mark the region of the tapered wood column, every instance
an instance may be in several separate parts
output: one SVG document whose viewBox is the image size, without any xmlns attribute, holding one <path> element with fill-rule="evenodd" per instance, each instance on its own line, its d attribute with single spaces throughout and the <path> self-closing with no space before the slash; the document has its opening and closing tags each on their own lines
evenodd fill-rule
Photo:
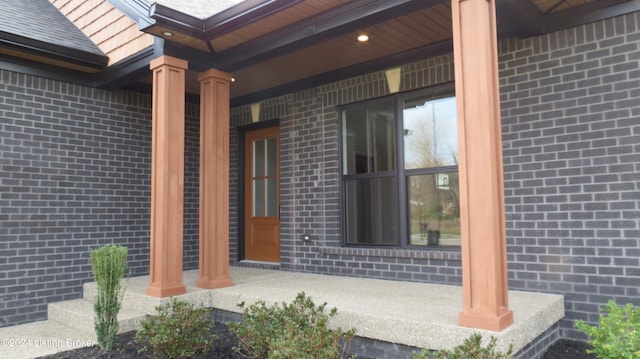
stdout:
<svg viewBox="0 0 640 359">
<path fill-rule="evenodd" d="M 459 316 L 459 325 L 495 331 L 500 331 L 513 323 L 513 313 L 508 307 L 508 283 L 507 279 L 502 146 L 499 99 L 495 0 L 452 0 L 455 71 L 459 141 L 459 162 L 462 250 L 463 294 L 464 309 Z"/>
<path fill-rule="evenodd" d="M 187 66 L 187 61 L 162 55 L 149 63 L 153 73 L 152 135 L 151 229 L 150 284 L 146 290 L 148 296 L 163 297 L 181 294 L 187 292 L 183 282 L 183 218 L 184 164 L 185 81 L 185 73 Z"/>
<path fill-rule="evenodd" d="M 198 76 L 201 85 L 200 136 L 200 201 L 199 278 L 196 283 L 197 287 L 210 289 L 224 287 L 232 285 L 232 281 L 229 275 L 229 120 L 229 111 L 230 101 L 229 88 L 231 75 L 211 68 Z"/>
</svg>

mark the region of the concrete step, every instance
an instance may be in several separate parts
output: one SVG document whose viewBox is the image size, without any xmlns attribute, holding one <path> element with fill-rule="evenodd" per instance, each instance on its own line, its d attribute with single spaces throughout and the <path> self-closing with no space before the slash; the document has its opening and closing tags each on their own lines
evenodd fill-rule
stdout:
<svg viewBox="0 0 640 359">
<path fill-rule="evenodd" d="M 125 290 L 121 307 L 136 311 L 142 314 L 155 314 L 158 306 L 168 303 L 172 299 L 169 297 L 161 298 L 151 297 L 146 294 L 146 287 L 148 284 L 148 280 L 141 281 L 139 278 L 122 279 L 122 286 Z M 197 306 L 212 307 L 212 299 L 210 291 L 189 286 L 186 294 L 182 295 L 176 296 L 177 299 L 189 302 Z M 97 293 L 97 285 L 94 281 L 83 284 L 83 298 L 94 304 Z"/>
<path fill-rule="evenodd" d="M 122 302 L 122 307 L 138 312 L 141 315 L 150 314 L 154 314 L 156 307 L 165 303 L 170 299 L 166 298 L 156 298 L 148 296 L 146 294 L 137 291 L 125 290 Z M 90 282 L 83 285 L 83 299 L 91 303 L 95 303 L 97 292 L 97 286 L 95 282 Z"/>
<path fill-rule="evenodd" d="M 54 303 L 49 304 L 48 309 L 48 317 L 49 321 L 59 323 L 68 327 L 80 330 L 84 332 L 90 333 L 94 332 L 94 312 L 93 303 L 84 299 L 73 300 Z M 118 314 L 119 329 L 119 333 L 127 332 L 132 330 L 136 330 L 140 328 L 140 322 L 146 315 L 134 309 L 129 308 L 123 305 Z"/>
<path fill-rule="evenodd" d="M 122 280 L 122 286 L 125 290 L 120 311 L 118 317 L 120 333 L 139 329 L 141 320 L 147 315 L 156 314 L 156 307 L 169 302 L 171 298 L 157 298 L 146 295 L 147 278 L 131 278 Z M 93 307 L 97 294 L 97 284 L 93 282 L 83 284 L 83 299 L 52 303 L 48 307 L 48 315 L 49 321 L 55 322 L 90 333 L 94 333 L 94 311 Z M 193 287 L 189 287 L 186 295 L 176 296 L 181 300 L 185 300 L 195 305 L 209 307 L 212 300 L 209 291 Z"/>
</svg>

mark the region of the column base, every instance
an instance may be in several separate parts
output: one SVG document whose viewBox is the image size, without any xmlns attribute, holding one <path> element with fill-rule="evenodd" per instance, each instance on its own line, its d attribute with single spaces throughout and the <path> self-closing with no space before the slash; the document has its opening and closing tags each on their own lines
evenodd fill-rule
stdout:
<svg viewBox="0 0 640 359">
<path fill-rule="evenodd" d="M 196 287 L 206 289 L 214 289 L 226 287 L 233 285 L 232 279 L 228 277 L 225 277 L 213 279 L 208 278 L 203 276 L 199 278 L 196 282 Z"/>
<path fill-rule="evenodd" d="M 172 287 L 167 287 L 163 288 L 151 285 L 146 288 L 146 294 L 150 296 L 162 298 L 172 296 L 184 294 L 186 293 L 186 285 L 180 285 Z"/>
<path fill-rule="evenodd" d="M 471 312 L 461 312 L 459 315 L 459 325 L 461 326 L 492 331 L 499 332 L 513 324 L 513 312 L 506 308 L 501 308 L 500 313 L 498 316 L 489 315 L 485 313 L 481 314 Z"/>
</svg>

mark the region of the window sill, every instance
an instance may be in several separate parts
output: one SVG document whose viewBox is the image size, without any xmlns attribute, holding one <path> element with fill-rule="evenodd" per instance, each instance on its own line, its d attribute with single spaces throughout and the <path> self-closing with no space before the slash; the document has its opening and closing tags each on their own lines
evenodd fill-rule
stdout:
<svg viewBox="0 0 640 359">
<path fill-rule="evenodd" d="M 434 247 L 422 249 L 403 249 L 381 248 L 365 248 L 343 247 L 322 247 L 318 251 L 323 254 L 336 255 L 366 256 L 381 257 L 403 258 L 420 259 L 427 259 L 448 260 L 461 261 L 461 252 L 456 249 L 434 249 Z"/>
</svg>

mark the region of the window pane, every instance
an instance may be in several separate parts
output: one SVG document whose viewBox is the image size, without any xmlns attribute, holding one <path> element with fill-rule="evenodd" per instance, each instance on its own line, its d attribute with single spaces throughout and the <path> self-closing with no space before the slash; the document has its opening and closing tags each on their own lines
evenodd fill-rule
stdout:
<svg viewBox="0 0 640 359">
<path fill-rule="evenodd" d="M 278 214 L 277 191 L 277 178 L 267 178 L 266 181 L 267 188 L 266 189 L 266 204 L 267 216 L 272 217 L 276 217 Z"/>
<path fill-rule="evenodd" d="M 397 233 L 396 192 L 392 189 L 396 188 L 396 180 L 392 177 L 381 177 L 383 178 L 353 180 L 345 182 L 346 208 L 346 234 L 348 244 L 363 244 L 390 245 L 397 244 Z"/>
<path fill-rule="evenodd" d="M 261 217 L 265 216 L 265 179 L 253 179 L 253 217 Z"/>
<path fill-rule="evenodd" d="M 266 176 L 276 176 L 277 168 L 277 138 L 270 138 L 266 140 L 266 151 L 267 171 Z"/>
<path fill-rule="evenodd" d="M 458 152 L 456 106 L 455 97 L 434 99 L 424 96 L 405 100 L 403 112 L 404 142 L 405 169 L 427 168 L 454 165 L 458 164 Z"/>
<path fill-rule="evenodd" d="M 256 177 L 265 176 L 265 140 L 255 140 L 253 144 L 253 148 L 254 154 L 253 152 L 254 165 L 253 176 Z"/>
<path fill-rule="evenodd" d="M 395 170 L 395 153 L 396 149 L 395 126 L 395 113 L 393 101 L 389 100 L 378 104 L 346 111 L 343 115 L 343 162 L 345 174 L 369 173 Z"/>
<path fill-rule="evenodd" d="M 433 245 L 460 246 L 460 214 L 459 205 L 458 172 L 443 173 L 409 176 L 407 182 L 410 245 Z"/>
</svg>

